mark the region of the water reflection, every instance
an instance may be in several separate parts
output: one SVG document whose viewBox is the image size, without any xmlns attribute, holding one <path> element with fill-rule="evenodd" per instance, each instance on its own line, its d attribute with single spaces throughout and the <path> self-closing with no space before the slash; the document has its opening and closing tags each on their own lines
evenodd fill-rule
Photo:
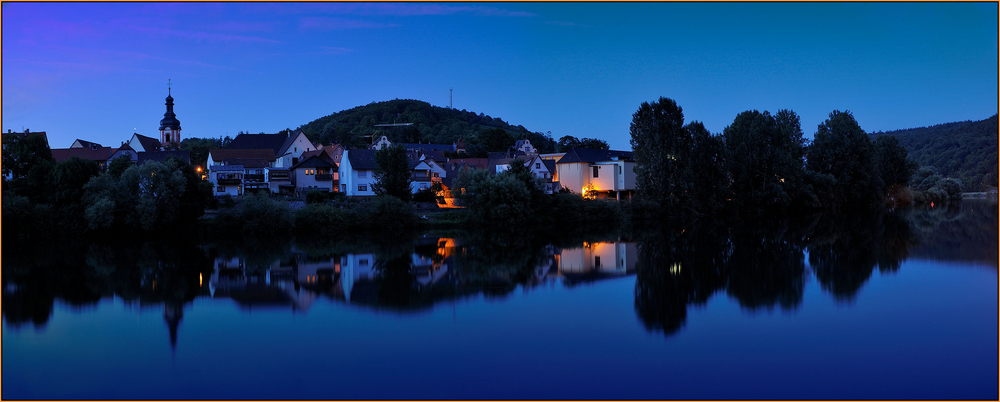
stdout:
<svg viewBox="0 0 1000 402">
<path fill-rule="evenodd" d="M 685 325 L 688 307 L 703 305 L 716 293 L 724 291 L 746 311 L 779 309 L 792 312 L 801 305 L 805 286 L 810 270 L 823 290 L 839 302 L 852 303 L 877 268 L 882 273 L 895 273 L 915 249 L 920 256 L 932 255 L 936 258 L 978 261 L 997 268 L 997 206 L 995 202 L 968 201 L 945 208 L 892 210 L 863 214 L 818 215 L 796 220 L 741 221 L 729 226 L 714 222 L 662 227 L 643 231 L 638 238 L 638 261 L 636 265 L 635 308 L 637 315 L 648 330 L 673 335 Z M 805 264 L 807 252 L 809 268 Z"/>
<path fill-rule="evenodd" d="M 232 299 L 241 311 L 275 310 L 306 314 L 319 299 L 330 300 L 350 308 L 410 313 L 471 297 L 505 298 L 519 288 L 524 291 L 556 285 L 571 286 L 635 274 L 634 309 L 646 330 L 672 335 L 684 327 L 689 307 L 701 305 L 722 292 L 747 312 L 775 310 L 794 311 L 800 307 L 810 271 L 824 291 L 840 302 L 852 302 L 875 271 L 894 273 L 910 255 L 976 260 L 997 267 L 997 206 L 983 202 L 965 202 L 956 207 L 921 210 L 899 210 L 867 215 L 814 216 L 800 220 L 743 221 L 732 225 L 719 221 L 595 235 L 555 237 L 523 232 L 513 236 L 491 233 L 421 234 L 399 239 L 338 241 L 333 243 L 284 240 L 262 244 L 151 242 L 127 244 L 67 243 L 57 252 L 26 248 L 11 252 L 6 242 L 3 269 L 3 318 L 11 329 L 30 327 L 43 332 L 52 314 L 55 298 L 75 308 L 95 305 L 103 299 L 120 299 L 131 308 L 161 308 L 171 347 L 176 347 L 186 311 L 196 298 Z"/>
</svg>

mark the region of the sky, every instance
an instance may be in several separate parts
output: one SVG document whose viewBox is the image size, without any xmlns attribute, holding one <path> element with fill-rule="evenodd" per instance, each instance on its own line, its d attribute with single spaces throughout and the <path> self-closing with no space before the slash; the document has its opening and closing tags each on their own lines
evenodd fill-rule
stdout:
<svg viewBox="0 0 1000 402">
<path fill-rule="evenodd" d="M 183 138 L 235 136 L 238 131 L 275 133 L 351 107 L 394 99 L 416 99 L 447 108 L 451 88 L 454 108 L 490 115 L 537 132 L 603 139 L 614 149 L 630 150 L 630 119 L 642 103 L 670 97 L 682 107 L 686 122 L 697 120 L 718 135 L 741 111 L 793 109 L 801 118 L 803 131 L 809 139 L 832 110 L 850 110 L 866 132 L 884 131 L 987 118 L 998 111 L 998 3 L 22 3 L 2 2 L 2 130 L 46 131 L 52 148 L 68 148 L 76 138 L 116 147 L 136 132 L 157 138 L 169 82 Z"/>
</svg>

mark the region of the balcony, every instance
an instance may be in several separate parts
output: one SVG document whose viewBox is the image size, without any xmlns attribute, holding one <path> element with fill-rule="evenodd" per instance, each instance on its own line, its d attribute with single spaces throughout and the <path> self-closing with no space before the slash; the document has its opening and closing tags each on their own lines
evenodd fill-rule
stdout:
<svg viewBox="0 0 1000 402">
<path fill-rule="evenodd" d="M 244 176 L 244 180 L 248 182 L 264 182 L 265 180 L 265 175 L 263 174 L 245 174 Z"/>
<path fill-rule="evenodd" d="M 432 181 L 432 178 L 425 174 L 413 174 L 411 178 L 412 181 L 417 182 L 428 182 Z"/>
<path fill-rule="evenodd" d="M 229 178 L 225 179 L 222 178 L 218 179 L 218 184 L 221 185 L 240 185 L 242 181 L 241 179 L 237 178 Z"/>
<path fill-rule="evenodd" d="M 288 172 L 271 172 L 270 175 L 270 181 L 289 181 L 289 176 Z"/>
<path fill-rule="evenodd" d="M 333 174 L 316 174 L 315 176 L 315 180 L 318 181 L 332 181 L 333 179 Z"/>
</svg>

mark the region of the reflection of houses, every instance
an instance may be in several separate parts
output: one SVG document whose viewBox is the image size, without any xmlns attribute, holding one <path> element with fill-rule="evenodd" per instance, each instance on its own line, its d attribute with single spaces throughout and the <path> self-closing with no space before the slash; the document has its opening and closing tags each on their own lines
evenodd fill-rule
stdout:
<svg viewBox="0 0 1000 402">
<path fill-rule="evenodd" d="M 296 262 L 294 258 L 288 261 L 275 261 L 265 267 L 248 268 L 245 259 L 234 257 L 218 257 L 215 262 L 215 270 L 209 281 L 209 292 L 212 298 L 231 298 L 242 308 L 249 310 L 265 308 L 289 308 L 303 311 L 307 310 L 318 295 L 315 291 L 304 289 L 296 285 L 294 273 Z"/>
<path fill-rule="evenodd" d="M 586 281 L 599 279 L 607 277 L 614 277 L 634 273 L 637 254 L 636 242 L 598 242 L 592 243 L 584 242 L 582 247 L 563 249 L 556 255 L 558 275 L 573 281 Z"/>
</svg>

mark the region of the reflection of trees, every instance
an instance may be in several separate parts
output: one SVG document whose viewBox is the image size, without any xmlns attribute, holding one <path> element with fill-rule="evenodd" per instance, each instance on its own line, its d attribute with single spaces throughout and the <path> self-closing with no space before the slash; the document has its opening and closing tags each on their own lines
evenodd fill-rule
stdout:
<svg viewBox="0 0 1000 402">
<path fill-rule="evenodd" d="M 877 210 L 867 213 L 855 213 L 839 214 L 834 217 L 824 217 L 811 234 L 809 242 L 810 263 L 822 289 L 829 291 L 837 300 L 848 301 L 853 299 L 878 265 L 881 271 L 891 272 L 896 270 L 918 240 L 909 225 L 898 211 Z"/>
<path fill-rule="evenodd" d="M 672 334 L 677 332 L 686 320 L 687 306 L 704 304 L 712 294 L 724 287 L 726 277 L 725 268 L 731 252 L 723 226 L 709 227 L 705 225 L 694 225 L 684 228 L 677 225 L 670 225 L 657 229 L 651 229 L 638 237 L 638 253 L 636 267 L 635 308 L 646 329 Z"/>
<path fill-rule="evenodd" d="M 43 326 L 51 314 L 55 298 L 71 305 L 91 305 L 106 297 L 116 295 L 129 303 L 137 301 L 144 305 L 165 304 L 165 316 L 173 339 L 184 305 L 202 292 L 199 280 L 201 274 L 208 278 L 212 268 L 211 261 L 192 244 L 169 242 L 155 242 L 137 243 L 119 242 L 111 244 L 76 242 L 67 242 L 62 245 L 58 254 L 44 247 L 18 249 L 18 253 L 6 253 L 3 267 L 5 287 L 10 282 L 14 291 L 4 293 L 3 314 L 8 323 L 15 326 L 31 321 L 37 326 Z"/>
<path fill-rule="evenodd" d="M 727 271 L 730 275 L 728 280 L 727 293 L 736 299 L 742 307 L 752 310 L 780 305 L 783 310 L 792 310 L 801 304 L 805 283 L 804 255 L 800 237 L 786 232 L 788 225 L 786 221 L 776 228 L 764 228 L 759 225 L 740 225 L 732 231 L 733 252 L 730 257 Z"/>
<path fill-rule="evenodd" d="M 996 267 L 998 263 L 998 208 L 995 200 L 967 199 L 957 203 L 949 203 L 942 207 L 913 208 L 908 217 L 922 239 L 921 244 L 913 250 L 913 255 L 924 258 L 965 261 L 974 261 Z"/>
</svg>

